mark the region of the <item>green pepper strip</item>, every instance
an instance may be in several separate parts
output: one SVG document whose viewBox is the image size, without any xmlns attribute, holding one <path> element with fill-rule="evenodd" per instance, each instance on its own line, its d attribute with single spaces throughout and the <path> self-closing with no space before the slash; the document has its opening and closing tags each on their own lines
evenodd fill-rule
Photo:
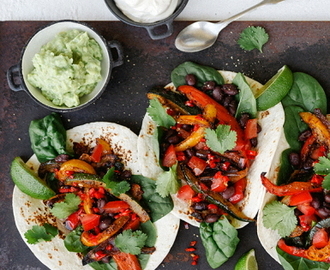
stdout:
<svg viewBox="0 0 330 270">
<path fill-rule="evenodd" d="M 226 200 L 219 194 L 210 190 L 202 190 L 199 184 L 199 180 L 198 179 L 191 170 L 181 163 L 178 169 L 178 176 L 179 178 L 183 178 L 195 192 L 200 193 L 204 196 L 205 196 L 205 199 L 211 203 L 216 205 L 224 211 L 232 216 L 237 219 L 242 221 L 249 222 L 254 222 L 255 220 L 251 218 L 248 217 L 233 204 L 230 202 Z"/>
</svg>

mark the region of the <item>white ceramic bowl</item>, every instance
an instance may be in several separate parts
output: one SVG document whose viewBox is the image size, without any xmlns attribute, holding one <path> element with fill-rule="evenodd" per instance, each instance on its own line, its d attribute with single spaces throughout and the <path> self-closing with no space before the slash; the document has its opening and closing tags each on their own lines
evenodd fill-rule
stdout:
<svg viewBox="0 0 330 270">
<path fill-rule="evenodd" d="M 19 91 L 23 90 L 27 92 L 29 96 L 42 106 L 53 111 L 64 112 L 79 110 L 87 106 L 98 98 L 104 91 L 110 78 L 112 68 L 121 65 L 123 62 L 122 46 L 116 41 L 107 41 L 94 30 L 86 24 L 76 21 L 66 20 L 52 23 L 44 27 L 35 33 L 26 44 L 22 51 L 20 62 L 7 70 L 7 80 L 10 88 L 14 91 Z M 33 69 L 32 59 L 36 53 L 38 53 L 43 45 L 54 39 L 57 34 L 63 31 L 66 31 L 73 29 L 87 32 L 90 37 L 95 39 L 102 49 L 103 57 L 101 64 L 101 72 L 102 78 L 101 80 L 90 94 L 81 97 L 79 105 L 75 107 L 57 106 L 43 96 L 40 90 L 30 84 L 27 79 L 27 76 Z M 118 50 L 117 51 L 115 60 L 112 56 L 113 54 L 112 49 Z M 19 80 L 16 79 L 18 75 Z"/>
</svg>

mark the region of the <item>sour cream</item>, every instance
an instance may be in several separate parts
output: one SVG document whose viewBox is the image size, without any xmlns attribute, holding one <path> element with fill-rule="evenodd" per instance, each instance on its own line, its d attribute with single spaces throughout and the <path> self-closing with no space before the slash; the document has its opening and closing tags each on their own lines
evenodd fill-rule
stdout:
<svg viewBox="0 0 330 270">
<path fill-rule="evenodd" d="M 123 13 L 125 15 L 132 20 L 136 22 L 145 23 L 150 23 L 162 20 L 168 17 L 173 14 L 178 4 L 182 0 L 115 0 L 115 3 L 117 6 Z"/>
</svg>

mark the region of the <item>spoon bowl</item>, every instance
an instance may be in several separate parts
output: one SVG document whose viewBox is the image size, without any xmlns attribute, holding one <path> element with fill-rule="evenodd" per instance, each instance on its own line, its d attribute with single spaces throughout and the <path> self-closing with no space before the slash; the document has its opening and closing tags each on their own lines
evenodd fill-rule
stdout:
<svg viewBox="0 0 330 270">
<path fill-rule="evenodd" d="M 175 41 L 175 45 L 178 50 L 185 52 L 197 52 L 203 50 L 212 46 L 216 41 L 221 30 L 227 26 L 230 23 L 239 18 L 245 14 L 263 5 L 270 4 L 275 4 L 285 0 L 264 0 L 259 3 L 231 17 L 225 20 L 215 23 L 205 21 L 201 21 L 195 22 L 183 29 L 178 35 Z"/>
</svg>

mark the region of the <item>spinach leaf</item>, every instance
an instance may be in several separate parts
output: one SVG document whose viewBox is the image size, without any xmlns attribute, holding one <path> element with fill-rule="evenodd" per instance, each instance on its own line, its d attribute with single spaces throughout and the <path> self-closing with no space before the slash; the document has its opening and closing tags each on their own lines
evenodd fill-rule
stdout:
<svg viewBox="0 0 330 270">
<path fill-rule="evenodd" d="M 108 263 L 101 263 L 96 261 L 88 264 L 90 266 L 94 269 L 97 270 L 116 270 L 118 269 L 117 265 L 113 259 Z"/>
<path fill-rule="evenodd" d="M 82 252 L 86 251 L 89 247 L 83 245 L 80 239 L 81 237 L 81 227 L 78 227 L 78 228 L 72 231 L 66 236 L 64 240 L 64 244 L 67 250 L 71 252 Z"/>
<path fill-rule="evenodd" d="M 291 255 L 285 252 L 279 248 L 278 247 L 276 248 L 278 255 L 279 259 L 282 265 L 285 270 L 325 270 L 329 269 L 330 265 L 329 263 L 312 261 L 304 258 Z"/>
<path fill-rule="evenodd" d="M 294 169 L 291 164 L 289 160 L 289 154 L 292 153 L 292 149 L 290 148 L 285 150 L 284 150 L 281 155 L 281 159 L 280 161 L 281 167 L 280 165 L 279 172 L 277 178 L 277 185 L 286 184 L 288 183 L 288 176 L 289 176 L 293 173 Z"/>
<path fill-rule="evenodd" d="M 285 134 L 286 139 L 292 150 L 295 151 L 299 152 L 303 143 L 299 142 L 297 138 L 298 138 L 300 134 L 308 128 L 307 124 L 302 121 L 300 115 L 299 117 L 299 113 L 304 111 L 303 107 L 297 106 L 289 106 L 284 108 L 285 114 L 284 132 Z"/>
<path fill-rule="evenodd" d="M 175 86 L 176 87 L 187 84 L 186 83 L 185 78 L 186 75 L 191 74 L 195 75 L 197 79 L 197 87 L 198 87 L 202 86 L 204 82 L 209 81 L 214 81 L 219 85 L 224 84 L 224 80 L 221 74 L 215 69 L 211 67 L 201 65 L 188 61 L 181 64 L 174 69 L 171 74 L 171 80 Z"/>
<path fill-rule="evenodd" d="M 173 209 L 173 202 L 170 196 L 165 197 L 161 197 L 156 191 L 155 193 L 156 187 L 156 182 L 149 178 L 139 175 L 133 175 L 131 181 L 138 184 L 142 187 L 143 193 L 143 199 L 140 204 L 146 209 L 151 210 L 149 214 L 153 222 L 154 222 L 165 216 L 167 214 Z"/>
<path fill-rule="evenodd" d="M 243 74 L 238 72 L 233 81 L 233 85 L 234 83 L 238 88 L 240 90 L 238 95 L 236 95 L 237 100 L 238 104 L 235 117 L 239 116 L 243 113 L 248 113 L 252 118 L 256 118 L 257 114 L 257 109 L 256 100 L 252 91 Z"/>
<path fill-rule="evenodd" d="M 227 218 L 223 216 L 221 219 L 214 223 L 208 223 L 202 222 L 200 228 L 200 233 L 205 251 L 206 257 L 209 264 L 212 268 L 216 268 L 220 266 L 228 260 L 234 253 L 236 249 L 237 245 L 239 241 L 237 230 L 230 224 Z"/>
<path fill-rule="evenodd" d="M 316 79 L 309 75 L 301 72 L 296 72 L 293 74 L 294 78 L 292 87 L 288 94 L 282 101 L 283 107 L 294 106 L 298 106 L 302 107 L 304 111 L 312 112 L 315 108 L 319 108 L 323 114 L 327 113 L 327 100 L 326 95 L 322 87 Z"/>
<path fill-rule="evenodd" d="M 60 154 L 69 154 L 66 150 L 66 131 L 59 115 L 53 112 L 49 115 L 41 119 L 31 121 L 29 128 L 29 133 L 31 144 L 31 146 L 40 163 L 45 162 L 54 158 Z"/>
</svg>

